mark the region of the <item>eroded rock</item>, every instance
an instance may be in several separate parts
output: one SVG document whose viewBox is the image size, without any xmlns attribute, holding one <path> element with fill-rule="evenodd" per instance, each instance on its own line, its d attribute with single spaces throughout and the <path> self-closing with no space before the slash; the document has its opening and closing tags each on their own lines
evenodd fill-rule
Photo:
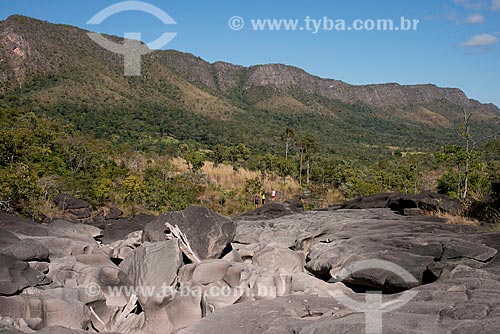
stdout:
<svg viewBox="0 0 500 334">
<path fill-rule="evenodd" d="M 165 240 L 166 223 L 170 223 L 173 227 L 178 226 L 182 232 L 186 235 L 191 247 L 199 259 L 215 259 L 220 257 L 234 238 L 236 227 L 235 223 L 230 219 L 203 207 L 192 206 L 186 210 L 164 214 L 146 226 L 144 230 L 143 237 L 144 241 L 156 242 Z"/>
</svg>

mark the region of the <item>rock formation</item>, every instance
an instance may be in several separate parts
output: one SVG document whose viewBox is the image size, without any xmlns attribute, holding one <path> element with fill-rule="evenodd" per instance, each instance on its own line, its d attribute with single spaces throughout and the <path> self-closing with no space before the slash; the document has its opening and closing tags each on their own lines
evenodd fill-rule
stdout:
<svg viewBox="0 0 500 334">
<path fill-rule="evenodd" d="M 383 306 L 381 322 L 382 333 L 434 334 L 441 333 L 459 334 L 473 332 L 498 333 L 500 302 L 500 263 L 497 256 L 500 245 L 500 233 L 490 233 L 479 227 L 450 225 L 440 218 L 402 215 L 376 202 L 390 203 L 391 198 L 365 201 L 364 209 L 341 209 L 303 212 L 276 204 L 260 210 L 241 215 L 234 221 L 201 207 L 193 207 L 135 224 L 113 219 L 93 224 L 106 229 L 59 219 L 45 225 L 3 214 L 0 218 L 0 332 L 20 334 L 33 332 L 74 334 L 93 333 L 181 334 L 240 333 L 366 333 L 367 313 L 358 309 L 376 290 Z M 118 231 L 103 242 L 106 231 Z"/>
</svg>

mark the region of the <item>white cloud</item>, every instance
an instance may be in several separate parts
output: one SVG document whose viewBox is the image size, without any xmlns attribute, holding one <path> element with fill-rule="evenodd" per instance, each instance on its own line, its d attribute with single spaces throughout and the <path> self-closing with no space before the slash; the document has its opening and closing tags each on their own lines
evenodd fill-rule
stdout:
<svg viewBox="0 0 500 334">
<path fill-rule="evenodd" d="M 499 38 L 494 36 L 490 34 L 481 34 L 473 37 L 462 44 L 462 46 L 467 47 L 473 47 L 486 46 L 498 43 L 499 42 Z"/>
<path fill-rule="evenodd" d="M 458 21 L 458 16 L 455 10 L 454 10 L 450 7 L 451 6 L 446 5 L 442 6 L 441 11 L 434 12 L 432 15 L 428 15 L 423 18 L 427 20 L 454 21 Z"/>
<path fill-rule="evenodd" d="M 454 0 L 454 3 L 463 7 L 470 10 L 479 10 L 483 9 L 488 8 L 488 3 L 482 0 Z M 491 0 L 494 1 L 499 1 L 497 0 Z"/>
<path fill-rule="evenodd" d="M 500 11 L 500 0 L 492 0 L 492 4 L 491 9 L 494 11 Z"/>
<path fill-rule="evenodd" d="M 472 14 L 467 17 L 465 21 L 466 23 L 471 24 L 482 24 L 486 22 L 486 20 L 484 16 L 480 14 L 476 13 L 477 14 Z"/>
<path fill-rule="evenodd" d="M 453 0 L 454 4 L 461 6 L 468 10 L 485 10 L 500 11 L 500 0 Z"/>
</svg>

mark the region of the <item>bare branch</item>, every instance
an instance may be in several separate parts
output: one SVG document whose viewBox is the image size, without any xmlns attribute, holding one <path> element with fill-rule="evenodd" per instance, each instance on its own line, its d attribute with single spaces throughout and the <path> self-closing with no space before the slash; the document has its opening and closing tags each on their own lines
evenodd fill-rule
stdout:
<svg viewBox="0 0 500 334">
<path fill-rule="evenodd" d="M 201 261 L 191 247 L 187 238 L 185 234 L 181 231 L 177 225 L 173 226 L 169 223 L 168 222 L 164 225 L 169 229 L 170 233 L 166 237 L 170 240 L 174 238 L 178 239 L 180 244 L 179 246 L 183 252 L 189 259 L 195 263 L 200 263 Z"/>
</svg>

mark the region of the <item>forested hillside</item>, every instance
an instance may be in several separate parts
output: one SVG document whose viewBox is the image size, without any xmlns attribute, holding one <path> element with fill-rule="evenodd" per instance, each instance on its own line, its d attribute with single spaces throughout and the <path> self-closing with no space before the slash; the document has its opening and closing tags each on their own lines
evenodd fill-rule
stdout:
<svg viewBox="0 0 500 334">
<path fill-rule="evenodd" d="M 173 210 L 200 203 L 235 214 L 252 206 L 252 196 L 275 189 L 290 197 L 307 194 L 308 207 L 321 206 L 363 195 L 389 191 L 412 193 L 435 188 L 456 197 L 487 196 L 491 181 L 498 178 L 499 141 L 494 135 L 500 128 L 498 107 L 469 99 L 461 90 L 427 85 L 404 86 L 396 84 L 354 86 L 337 80 L 320 78 L 294 67 L 277 64 L 245 67 L 219 62 L 212 64 L 192 55 L 174 51 L 156 51 L 143 58 L 142 77 L 124 77 L 121 58 L 101 48 L 90 40 L 85 31 L 74 27 L 53 24 L 21 16 L 13 16 L 0 23 L 0 100 L 1 122 L 0 200 L 4 208 L 31 215 L 50 214 L 52 197 L 61 192 L 67 192 L 87 200 L 97 207 L 117 205 L 131 213 Z M 212 169 L 202 169 L 206 162 L 230 166 L 240 177 L 229 187 L 213 181 Z M 172 165 L 172 158 L 185 158 L 187 170 Z M 470 123 L 464 124 L 464 116 L 471 115 Z M 474 143 L 473 148 L 466 149 L 466 142 Z"/>
</svg>

